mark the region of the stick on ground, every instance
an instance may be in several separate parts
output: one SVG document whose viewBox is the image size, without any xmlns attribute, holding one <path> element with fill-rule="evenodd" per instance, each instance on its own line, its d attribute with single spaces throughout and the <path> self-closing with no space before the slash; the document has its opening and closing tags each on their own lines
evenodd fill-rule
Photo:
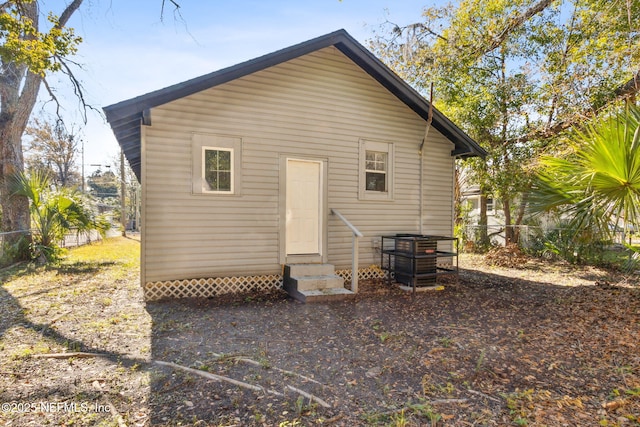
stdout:
<svg viewBox="0 0 640 427">
<path fill-rule="evenodd" d="M 212 353 L 212 355 L 218 359 L 231 358 L 238 361 L 261 367 L 265 365 L 255 360 L 240 356 L 224 355 L 225 354 Z M 308 381 L 324 386 L 325 385 L 314 379 L 298 373 L 291 371 L 282 369 L 277 367 L 269 366 L 268 370 L 269 369 L 283 373 L 289 375 L 296 376 Z"/>
<path fill-rule="evenodd" d="M 325 408 L 329 408 L 332 406 L 327 403 L 327 402 L 316 396 L 294 387 L 290 385 L 286 385 L 288 389 L 297 393 L 304 397 L 309 399 L 317 403 L 321 406 Z"/>
<path fill-rule="evenodd" d="M 80 358 L 104 357 L 105 357 L 105 354 L 96 353 L 76 352 L 72 352 L 68 353 L 52 353 L 36 354 L 31 357 L 36 358 L 46 358 L 57 359 Z"/>
<path fill-rule="evenodd" d="M 163 366 L 165 366 L 191 373 L 206 378 L 217 381 L 227 382 L 241 387 L 256 391 L 261 391 L 278 396 L 283 397 L 283 394 L 275 391 L 266 389 L 261 386 L 257 386 L 227 377 L 210 373 L 208 372 L 179 365 L 174 363 L 154 360 L 153 363 Z"/>
</svg>

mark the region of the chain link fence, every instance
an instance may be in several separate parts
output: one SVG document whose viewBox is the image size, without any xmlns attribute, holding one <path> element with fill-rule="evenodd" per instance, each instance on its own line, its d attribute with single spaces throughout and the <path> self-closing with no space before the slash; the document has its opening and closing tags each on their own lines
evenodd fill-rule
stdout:
<svg viewBox="0 0 640 427">
<path fill-rule="evenodd" d="M 506 236 L 508 232 L 515 238 L 515 242 L 521 247 L 526 249 L 551 236 L 558 240 L 562 240 L 564 236 L 568 236 L 571 232 L 569 228 L 553 227 L 547 227 L 524 225 L 489 225 L 485 226 L 475 225 L 468 225 L 461 229 L 461 238 L 469 252 L 475 247 L 479 247 L 483 245 L 483 236 L 487 236 L 488 242 L 491 246 L 505 246 Z M 629 232 L 622 230 L 616 230 L 613 234 L 611 244 L 623 244 L 640 245 L 640 234 L 636 232 Z"/>
<path fill-rule="evenodd" d="M 85 231 L 71 230 L 57 243 L 61 248 L 68 248 L 80 246 L 102 240 L 102 237 L 98 231 L 94 230 Z M 11 258 L 11 245 L 18 241 L 20 237 L 32 235 L 32 230 L 19 230 L 21 231 L 0 232 L 0 264 L 1 264 L 7 261 L 7 257 Z"/>
<path fill-rule="evenodd" d="M 18 240 L 22 236 L 27 236 L 31 234 L 31 230 L 20 230 L 18 231 L 4 232 L 0 232 L 0 260 L 4 260 L 9 245 Z"/>
</svg>

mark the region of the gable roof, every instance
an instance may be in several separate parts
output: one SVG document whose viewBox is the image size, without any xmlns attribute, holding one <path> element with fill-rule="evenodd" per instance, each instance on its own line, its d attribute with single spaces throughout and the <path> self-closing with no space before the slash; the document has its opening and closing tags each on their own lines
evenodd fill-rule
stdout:
<svg viewBox="0 0 640 427">
<path fill-rule="evenodd" d="M 334 46 L 426 121 L 429 114 L 429 102 L 351 36 L 343 29 L 230 67 L 108 106 L 103 108 L 107 119 L 131 167 L 140 181 L 141 174 L 141 125 L 149 123 L 150 109 L 256 72 L 330 46 Z M 476 156 L 485 156 L 486 152 L 474 141 L 437 109 L 433 108 L 432 126 L 453 142 L 455 146 L 452 155 L 463 157 Z"/>
</svg>

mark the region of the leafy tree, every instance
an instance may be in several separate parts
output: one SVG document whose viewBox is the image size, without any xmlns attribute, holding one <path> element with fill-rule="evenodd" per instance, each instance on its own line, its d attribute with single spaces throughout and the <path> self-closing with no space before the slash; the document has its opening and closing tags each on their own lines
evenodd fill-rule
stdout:
<svg viewBox="0 0 640 427">
<path fill-rule="evenodd" d="M 93 196 L 100 199 L 117 198 L 119 195 L 119 178 L 110 170 L 103 171 L 100 168 L 91 174 L 87 179 L 87 183 Z"/>
<path fill-rule="evenodd" d="M 67 59 L 75 53 L 81 40 L 67 24 L 72 15 L 79 9 L 84 0 L 72 0 L 67 2 L 59 16 L 49 12 L 45 25 L 40 23 L 39 1 L 35 0 L 9 0 L 0 2 L 0 157 L 3 161 L 0 165 L 0 207 L 2 211 L 1 230 L 6 231 L 28 230 L 30 223 L 29 200 L 24 196 L 17 195 L 12 197 L 9 187 L 9 177 L 24 172 L 24 158 L 21 140 L 38 95 L 42 83 L 55 102 L 56 97 L 46 79 L 47 73 L 60 72 L 68 76 L 75 91 L 85 106 L 80 83 L 75 77 Z M 179 3 L 174 0 L 161 0 L 163 17 L 166 3 L 171 3 L 179 18 Z M 6 243 L 10 245 L 14 243 L 9 239 Z"/>
<path fill-rule="evenodd" d="M 112 159 L 111 164 L 106 166 L 106 170 L 98 169 L 93 172 L 87 179 L 87 184 L 91 195 L 100 200 L 100 208 L 111 211 L 114 219 L 121 218 L 122 206 L 121 192 L 124 188 L 125 206 L 125 224 L 135 224 L 135 228 L 139 228 L 139 219 L 140 213 L 139 209 L 140 187 L 137 178 L 131 168 L 124 162 L 124 179 L 121 180 L 122 176 L 116 174 L 111 170 L 120 168 L 121 160 L 118 155 L 117 158 Z M 124 182 L 124 186 L 120 185 Z"/>
<path fill-rule="evenodd" d="M 46 121 L 35 119 L 31 126 L 27 127 L 26 134 L 32 137 L 27 150 L 26 166 L 28 170 L 39 170 L 50 176 L 58 187 L 65 187 L 80 183 L 81 178 L 77 171 L 75 166 L 78 143 L 77 137 L 66 130 L 63 123 L 59 121 L 54 124 Z"/>
<path fill-rule="evenodd" d="M 132 224 L 135 230 L 139 230 L 140 224 L 140 209 L 141 187 L 132 169 L 125 164 L 126 170 L 125 182 L 126 186 L 125 192 L 126 198 L 126 209 L 125 213 L 127 222 Z"/>
<path fill-rule="evenodd" d="M 472 159 L 469 163 L 484 194 L 493 194 L 502 200 L 506 225 L 521 224 L 532 177 L 531 161 L 541 153 L 552 148 L 560 132 L 601 112 L 613 102 L 634 95 L 638 89 L 638 64 L 640 60 L 640 0 L 573 0 L 562 2 L 547 0 L 461 0 L 454 6 L 424 9 L 423 21 L 403 28 L 389 24 L 371 45 L 388 64 L 420 90 L 425 92 L 431 83 L 435 83 L 435 104 L 480 143 L 489 153 L 486 159 Z M 507 241 L 517 237 L 507 232 Z"/>
<path fill-rule="evenodd" d="M 29 202 L 33 230 L 32 257 L 44 261 L 53 261 L 59 256 L 59 249 L 58 244 L 66 234 L 75 229 L 78 233 L 96 230 L 103 234 L 109 227 L 109 223 L 94 214 L 81 193 L 69 188 L 62 188 L 58 190 L 51 190 L 52 186 L 48 176 L 36 170 L 31 175 L 19 174 L 11 177 L 10 182 L 13 197 L 25 197 Z"/>
<path fill-rule="evenodd" d="M 569 227 L 573 232 L 571 238 L 575 241 L 586 238 L 593 240 L 612 237 L 612 233 L 620 226 L 638 228 L 640 223 L 640 109 L 634 107 L 588 124 L 584 129 L 573 132 L 566 142 L 567 148 L 561 157 L 546 157 L 541 160 L 542 169 L 538 172 L 532 196 L 532 207 L 535 212 L 544 212 L 555 211 L 569 220 Z"/>
<path fill-rule="evenodd" d="M 46 73 L 54 71 L 71 72 L 64 59 L 75 52 L 81 39 L 75 35 L 72 29 L 66 27 L 68 20 L 81 4 L 83 0 L 74 0 L 67 5 L 59 17 L 51 13 L 47 17 L 48 27 L 41 26 L 38 2 L 34 0 L 13 0 L 0 3 L 0 155 L 3 161 L 0 167 L 0 205 L 2 209 L 2 230 L 28 230 L 30 225 L 29 212 L 29 202 L 26 196 L 17 195 L 12 198 L 9 186 L 9 177 L 23 172 L 24 164 L 22 145 L 22 136 L 36 101 L 41 84 L 45 79 Z"/>
</svg>

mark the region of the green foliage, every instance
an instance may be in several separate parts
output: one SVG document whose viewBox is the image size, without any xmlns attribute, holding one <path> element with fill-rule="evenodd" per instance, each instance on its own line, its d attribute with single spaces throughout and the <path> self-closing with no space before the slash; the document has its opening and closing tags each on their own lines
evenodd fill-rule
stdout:
<svg viewBox="0 0 640 427">
<path fill-rule="evenodd" d="M 545 150 L 553 148 L 561 131 L 593 115 L 619 96 L 618 88 L 635 75 L 640 58 L 640 35 L 637 25 L 640 20 L 640 1 L 571 0 L 563 2 L 531 0 L 488 1 L 462 0 L 455 5 L 425 8 L 422 21 L 403 28 L 394 26 L 377 37 L 371 45 L 379 56 L 420 91 L 427 93 L 432 82 L 435 86 L 434 104 L 487 150 L 487 159 L 471 159 L 466 163 L 473 168 L 473 176 L 485 194 L 492 194 L 504 202 L 505 225 L 521 224 L 522 214 L 512 215 L 511 210 L 518 203 L 526 203 L 526 195 L 531 184 L 536 158 Z"/>
<path fill-rule="evenodd" d="M 470 213 L 473 207 L 471 203 L 467 201 L 462 202 L 458 200 L 456 203 L 456 216 L 454 226 L 454 237 L 460 238 L 460 242 L 461 247 L 464 247 L 466 243 L 471 240 L 469 225 L 471 225 Z"/>
<path fill-rule="evenodd" d="M 625 244 L 625 246 L 628 250 L 629 254 L 628 258 L 624 261 L 623 266 L 623 270 L 629 273 L 633 273 L 640 268 L 640 246 L 636 246 Z"/>
<path fill-rule="evenodd" d="M 0 170 L 0 204 L 3 211 L 2 225 L 3 231 L 14 231 L 30 228 L 29 205 L 25 197 L 11 195 L 9 188 L 10 175 L 24 170 L 22 139 L 26 125 L 26 119 L 31 113 L 37 101 L 40 85 L 47 71 L 62 71 L 72 79 L 75 88 L 79 89 L 78 81 L 74 79 L 72 70 L 64 60 L 75 53 L 81 39 L 75 35 L 72 29 L 65 28 L 67 22 L 83 1 L 75 0 L 66 4 L 59 18 L 52 14 L 48 14 L 48 23 L 42 24 L 40 20 L 39 2 L 35 0 L 10 0 L 0 3 L 0 90 L 3 94 L 0 98 L 0 113 L 3 118 L 0 123 L 1 142 L 3 157 L 3 166 Z"/>
<path fill-rule="evenodd" d="M 0 266 L 8 265 L 17 260 L 25 260 L 30 258 L 30 240 L 28 235 L 23 235 L 16 239 L 3 242 L 4 244 L 1 251 L 2 255 L 0 257 Z"/>
<path fill-rule="evenodd" d="M 599 235 L 594 234 L 592 230 L 584 230 L 581 232 L 572 228 L 571 223 L 564 221 L 557 223 L 557 227 L 547 231 L 542 230 L 538 233 L 530 237 L 529 244 L 527 248 L 527 252 L 534 256 L 554 260 L 564 260 L 571 263 L 582 264 L 601 265 L 606 264 L 608 248 L 612 242 Z"/>
<path fill-rule="evenodd" d="M 100 199 L 117 198 L 119 194 L 119 179 L 110 169 L 104 172 L 99 169 L 87 178 L 87 183 L 94 196 Z"/>
<path fill-rule="evenodd" d="M 25 7 L 34 7 L 35 0 L 27 0 L 17 1 L 5 2 L 0 11 L 0 57 L 3 63 L 16 63 L 26 65 L 31 72 L 44 76 L 47 71 L 59 71 L 62 66 L 57 57 L 66 57 L 76 53 L 78 44 L 83 40 L 76 36 L 72 28 L 65 28 L 60 26 L 58 17 L 50 12 L 47 19 L 51 27 L 48 32 L 38 32 L 38 25 L 24 13 Z"/>
<path fill-rule="evenodd" d="M 640 227 L 640 109 L 631 108 L 588 125 L 582 130 L 576 131 L 567 139 L 568 150 L 557 157 L 546 157 L 541 160 L 542 167 L 538 174 L 531 200 L 531 206 L 534 213 L 556 211 L 563 217 L 568 218 L 568 226 L 571 231 L 570 238 L 574 241 L 591 242 L 610 239 L 619 226 Z"/>
<path fill-rule="evenodd" d="M 58 187 L 63 187 L 80 184 L 82 178 L 77 170 L 76 164 L 78 148 L 77 136 L 66 130 L 64 125 L 60 120 L 52 122 L 35 118 L 26 130 L 26 134 L 31 137 L 28 146 L 26 160 L 27 171 L 39 170 L 51 177 Z"/>
<path fill-rule="evenodd" d="M 52 192 L 49 178 L 41 173 L 35 172 L 30 175 L 20 174 L 11 177 L 12 195 L 24 196 L 29 200 L 29 204 L 33 230 L 32 255 L 33 259 L 56 260 L 60 255 L 60 249 L 58 243 L 67 233 L 74 229 L 80 232 L 96 230 L 103 234 L 108 229 L 109 225 L 105 219 L 94 215 L 88 204 L 77 191 L 65 188 Z"/>
</svg>

